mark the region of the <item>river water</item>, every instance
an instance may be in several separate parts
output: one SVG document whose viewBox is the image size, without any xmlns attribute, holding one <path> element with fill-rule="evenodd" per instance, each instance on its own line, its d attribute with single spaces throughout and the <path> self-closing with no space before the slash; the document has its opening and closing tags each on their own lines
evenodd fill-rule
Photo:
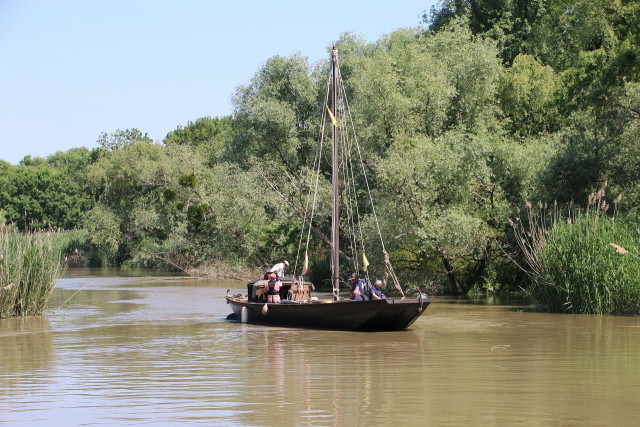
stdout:
<svg viewBox="0 0 640 427">
<path fill-rule="evenodd" d="M 311 330 L 244 325 L 224 320 L 231 311 L 223 298 L 229 287 L 233 293 L 247 291 L 242 282 L 204 281 L 173 277 L 125 277 L 71 269 L 55 290 L 45 317 L 0 320 L 0 425 L 77 425 L 182 424 L 267 426 L 338 425 L 636 425 L 640 416 L 640 319 L 631 317 L 540 314 L 516 303 L 437 299 L 408 331 L 368 333 Z"/>
</svg>

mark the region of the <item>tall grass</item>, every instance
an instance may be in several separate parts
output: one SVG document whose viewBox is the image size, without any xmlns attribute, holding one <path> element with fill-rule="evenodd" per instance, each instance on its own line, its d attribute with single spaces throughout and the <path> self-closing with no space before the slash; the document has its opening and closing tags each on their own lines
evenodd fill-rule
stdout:
<svg viewBox="0 0 640 427">
<path fill-rule="evenodd" d="M 640 247 L 640 232 L 636 221 L 630 217 L 616 218 L 615 211 L 609 215 L 610 205 L 606 202 L 604 188 L 590 196 L 588 206 L 584 211 L 571 205 L 563 214 L 556 205 L 549 212 L 542 206 L 535 208 L 527 202 L 527 221 L 517 218 L 514 227 L 516 236 L 529 267 L 529 271 L 534 283 L 532 294 L 540 306 L 550 311 L 559 312 L 606 314 L 640 314 L 640 259 L 632 254 Z"/>
<path fill-rule="evenodd" d="M 65 266 L 65 261 L 58 237 L 63 233 L 51 231 L 19 233 L 14 226 L 4 224 L 0 222 L 0 318 L 16 316 L 28 316 L 42 313 L 55 286 L 55 280 L 62 276 Z"/>
<path fill-rule="evenodd" d="M 59 248 L 66 257 L 68 267 L 79 267 L 84 266 L 89 263 L 91 258 L 96 256 L 90 244 L 90 232 L 86 229 L 74 229 L 76 230 L 61 231 L 52 234 L 52 242 L 55 247 Z"/>
</svg>

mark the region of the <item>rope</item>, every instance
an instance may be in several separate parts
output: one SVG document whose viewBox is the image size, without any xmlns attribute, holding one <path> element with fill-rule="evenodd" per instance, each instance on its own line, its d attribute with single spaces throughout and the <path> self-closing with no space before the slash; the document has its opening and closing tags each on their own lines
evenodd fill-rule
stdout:
<svg viewBox="0 0 640 427">
<path fill-rule="evenodd" d="M 384 253 L 385 265 L 387 270 L 394 283 L 394 287 L 400 292 L 404 300 L 404 298 L 406 298 L 391 264 L 390 261 L 388 253 L 385 250 Z"/>
</svg>

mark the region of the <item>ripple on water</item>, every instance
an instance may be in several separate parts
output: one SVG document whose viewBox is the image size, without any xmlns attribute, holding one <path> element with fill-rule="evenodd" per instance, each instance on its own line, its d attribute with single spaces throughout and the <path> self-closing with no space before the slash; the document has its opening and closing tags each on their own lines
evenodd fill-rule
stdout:
<svg viewBox="0 0 640 427">
<path fill-rule="evenodd" d="M 519 311 L 515 307 L 474 304 L 451 304 L 437 300 L 408 332 L 362 333 L 262 327 L 224 321 L 230 311 L 223 299 L 228 284 L 219 287 L 188 281 L 141 278 L 74 278 L 60 284 L 58 300 L 63 301 L 85 286 L 69 303 L 38 320 L 0 320 L 0 421 L 12 424 L 174 424 L 190 422 L 212 425 L 354 425 L 370 423 L 408 425 L 439 424 L 631 424 L 640 414 L 636 404 L 640 397 L 636 379 L 640 376 L 640 329 L 636 318 L 549 315 Z"/>
</svg>

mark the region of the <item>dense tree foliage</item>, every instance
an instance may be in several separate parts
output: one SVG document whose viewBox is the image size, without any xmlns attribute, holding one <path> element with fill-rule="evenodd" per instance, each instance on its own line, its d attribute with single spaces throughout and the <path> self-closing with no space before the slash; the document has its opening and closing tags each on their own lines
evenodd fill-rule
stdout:
<svg viewBox="0 0 640 427">
<path fill-rule="evenodd" d="M 624 194 L 616 212 L 634 216 L 640 206 L 640 8 L 638 1 L 611 0 L 443 0 L 424 19 L 425 27 L 400 29 L 372 43 L 346 33 L 336 41 L 342 71 L 382 229 L 391 256 L 402 279 L 414 284 L 433 283 L 456 293 L 525 287 L 512 259 L 522 260 L 509 223 L 525 200 L 539 200 L 543 204 L 582 203 L 607 180 L 610 195 Z M 97 150 L 74 149 L 42 159 L 25 158 L 17 167 L 0 161 L 0 217 L 21 227 L 86 227 L 93 250 L 90 262 L 172 267 L 190 271 L 212 265 L 228 276 L 244 267 L 263 268 L 280 259 L 296 260 L 301 224 L 320 127 L 329 62 L 312 65 L 298 53 L 290 57 L 272 56 L 234 96 L 232 117 L 204 117 L 174 129 L 160 144 L 136 129 L 101 134 Z M 328 267 L 326 237 L 330 223 L 330 211 L 325 201 L 317 207 L 311 261 L 324 272 Z M 373 245 L 373 211 L 361 210 Z M 382 256 L 368 253 L 374 273 Z M 325 179 L 319 192 L 329 191 Z M 358 170 L 354 179 L 364 181 Z"/>
<path fill-rule="evenodd" d="M 208 117 L 198 118 L 195 122 L 189 122 L 186 127 L 178 126 L 176 130 L 169 132 L 164 140 L 165 145 L 188 145 L 197 149 L 200 155 L 206 157 L 209 161 L 209 165 L 214 165 L 220 160 L 224 150 L 232 135 L 233 121 L 231 117 L 217 118 Z"/>
<path fill-rule="evenodd" d="M 638 142 L 640 57 L 640 5 L 637 1 L 593 0 L 486 1 L 447 0 L 441 2 L 424 21 L 431 23 L 430 31 L 438 33 L 454 22 L 462 22 L 475 34 L 496 40 L 505 67 L 501 85 L 500 99 L 503 111 L 510 120 L 508 128 L 514 136 L 553 134 L 557 140 L 557 155 L 548 166 L 538 197 L 565 202 L 584 199 L 607 179 L 615 191 L 624 192 L 628 199 L 627 207 L 634 210 L 638 200 Z"/>
<path fill-rule="evenodd" d="M 27 156 L 16 166 L 12 166 L 5 162 L 0 162 L 0 209 L 6 221 L 15 223 L 20 230 L 44 228 L 58 228 L 71 229 L 81 226 L 83 212 L 92 206 L 92 199 L 86 190 L 85 180 L 86 168 L 93 160 L 92 153 L 84 148 L 74 148 L 64 153 L 58 152 L 44 159 Z"/>
<path fill-rule="evenodd" d="M 312 121 L 317 119 L 319 109 L 316 103 L 317 95 L 317 87 L 310 73 L 310 68 L 306 59 L 299 55 L 295 55 L 289 58 L 272 57 L 255 76 L 249 85 L 239 87 L 234 99 L 235 113 L 235 128 L 234 137 L 228 147 L 227 154 L 228 159 L 242 165 L 248 165 L 267 158 L 275 158 L 281 166 L 291 173 L 310 162 L 310 150 L 316 138 Z"/>
</svg>

